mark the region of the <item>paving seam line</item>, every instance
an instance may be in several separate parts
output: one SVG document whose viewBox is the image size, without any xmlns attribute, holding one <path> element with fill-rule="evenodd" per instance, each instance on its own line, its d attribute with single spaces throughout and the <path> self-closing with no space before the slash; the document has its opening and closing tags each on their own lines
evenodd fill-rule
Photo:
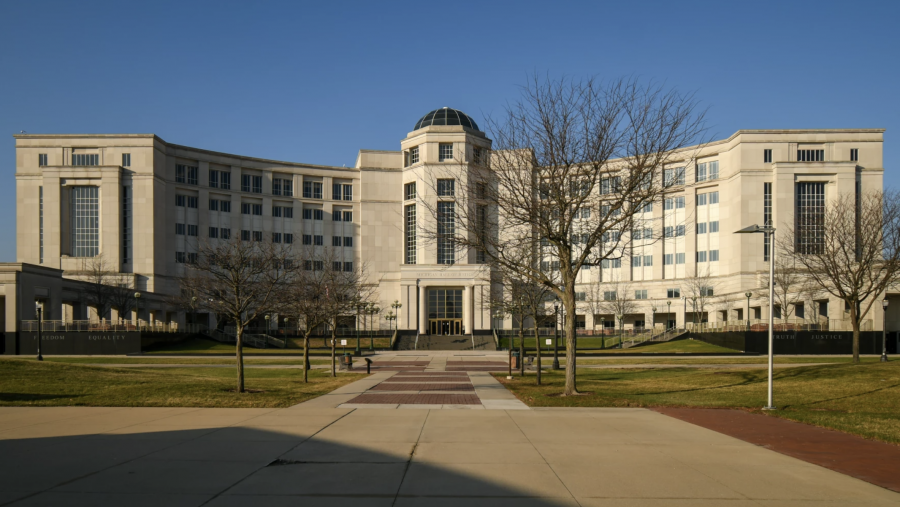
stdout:
<svg viewBox="0 0 900 507">
<path fill-rule="evenodd" d="M 428 411 L 420 429 L 420 432 L 409 455 L 404 472 L 395 494 L 391 506 L 395 506 L 407 474 L 412 463 L 415 453 L 430 414 L 431 410 Z"/>
<path fill-rule="evenodd" d="M 216 499 L 248 478 L 258 472 L 263 468 L 268 467 L 270 463 L 252 471 L 248 474 L 240 478 L 229 486 L 215 494 L 201 504 L 200 506 L 206 505 L 210 502 Z M 311 435 L 283 453 L 279 457 L 284 455 L 292 451 L 297 447 L 305 443 L 313 438 L 318 434 L 356 410 L 357 409 L 349 409 L 349 411 L 321 428 Z"/>
<path fill-rule="evenodd" d="M 525 438 L 532 447 L 538 454 L 560 483 L 566 490 L 575 503 L 580 506 L 582 505 L 571 491 L 568 486 L 559 476 L 557 472 L 553 467 L 546 459 L 537 447 L 533 443 L 526 433 L 520 427 L 515 419 L 510 414 L 508 410 L 503 410 L 503 411 Z"/>
</svg>

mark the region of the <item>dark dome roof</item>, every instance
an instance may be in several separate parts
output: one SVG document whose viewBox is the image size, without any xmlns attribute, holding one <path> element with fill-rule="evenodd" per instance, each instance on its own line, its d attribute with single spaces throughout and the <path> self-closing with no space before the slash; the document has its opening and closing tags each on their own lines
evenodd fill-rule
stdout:
<svg viewBox="0 0 900 507">
<path fill-rule="evenodd" d="M 450 126 L 457 125 L 475 130 L 479 130 L 477 124 L 467 115 L 461 111 L 454 109 L 445 107 L 430 112 L 423 116 L 416 124 L 413 130 L 417 130 L 432 125 Z"/>
</svg>

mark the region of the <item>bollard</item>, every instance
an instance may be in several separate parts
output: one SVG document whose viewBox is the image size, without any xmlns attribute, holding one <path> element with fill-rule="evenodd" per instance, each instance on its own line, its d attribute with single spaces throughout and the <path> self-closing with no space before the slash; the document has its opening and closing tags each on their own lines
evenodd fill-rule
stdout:
<svg viewBox="0 0 900 507">
<path fill-rule="evenodd" d="M 370 369 L 372 362 L 372 360 L 368 358 L 365 358 L 367 370 L 367 374 L 370 374 Z"/>
</svg>

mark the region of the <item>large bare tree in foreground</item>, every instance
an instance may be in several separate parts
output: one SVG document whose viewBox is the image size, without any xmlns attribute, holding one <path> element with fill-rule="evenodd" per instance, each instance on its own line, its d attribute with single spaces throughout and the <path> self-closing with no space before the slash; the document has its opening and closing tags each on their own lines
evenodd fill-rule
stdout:
<svg viewBox="0 0 900 507">
<path fill-rule="evenodd" d="M 900 276 L 900 195 L 892 191 L 863 193 L 858 196 L 845 194 L 824 203 L 824 211 L 797 216 L 793 224 L 786 224 L 784 233 L 779 232 L 778 249 L 792 256 L 797 265 L 803 267 L 811 279 L 825 292 L 843 301 L 848 308 L 853 332 L 853 362 L 859 363 L 859 339 L 861 322 L 881 296 Z"/>
<path fill-rule="evenodd" d="M 681 149 L 704 141 L 704 115 L 693 96 L 627 79 L 603 83 L 593 79 L 579 81 L 532 78 L 523 89 L 522 99 L 507 106 L 500 118 L 488 119 L 488 134 L 493 140 L 493 151 L 486 164 L 461 165 L 434 172 L 434 178 L 454 178 L 462 190 L 453 198 L 419 199 L 432 224 L 421 229 L 423 236 L 439 244 L 450 242 L 461 252 L 478 252 L 487 262 L 551 290 L 559 297 L 567 315 L 576 316 L 576 281 L 582 266 L 599 263 L 603 259 L 621 256 L 631 230 L 651 228 L 646 206 L 661 202 L 665 193 L 683 183 L 683 168 L 692 162 L 695 150 Z M 576 395 L 575 317 L 565 322 L 566 356 L 566 377 L 564 395 Z M 540 263 L 518 254 L 538 243 L 542 245 Z"/>
<path fill-rule="evenodd" d="M 286 290 L 296 273 L 298 262 L 292 257 L 290 247 L 265 241 L 243 241 L 239 239 L 226 240 L 215 240 L 199 245 L 197 262 L 186 264 L 185 275 L 180 279 L 183 292 L 194 294 L 204 307 L 234 323 L 236 336 L 237 392 L 244 392 L 244 375 L 242 341 L 245 328 L 252 322 L 265 314 L 277 311 L 282 305 Z"/>
</svg>

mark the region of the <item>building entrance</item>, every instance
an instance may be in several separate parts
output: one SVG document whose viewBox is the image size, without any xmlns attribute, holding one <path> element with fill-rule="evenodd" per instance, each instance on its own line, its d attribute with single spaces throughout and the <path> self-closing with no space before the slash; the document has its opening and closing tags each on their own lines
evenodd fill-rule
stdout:
<svg viewBox="0 0 900 507">
<path fill-rule="evenodd" d="M 462 323 L 461 319 L 431 319 L 429 322 L 429 334 L 438 335 L 458 335 L 462 334 Z"/>
<path fill-rule="evenodd" d="M 428 289 L 428 308 L 429 334 L 440 335 L 461 335 L 464 331 L 462 324 L 462 289 Z"/>
</svg>

